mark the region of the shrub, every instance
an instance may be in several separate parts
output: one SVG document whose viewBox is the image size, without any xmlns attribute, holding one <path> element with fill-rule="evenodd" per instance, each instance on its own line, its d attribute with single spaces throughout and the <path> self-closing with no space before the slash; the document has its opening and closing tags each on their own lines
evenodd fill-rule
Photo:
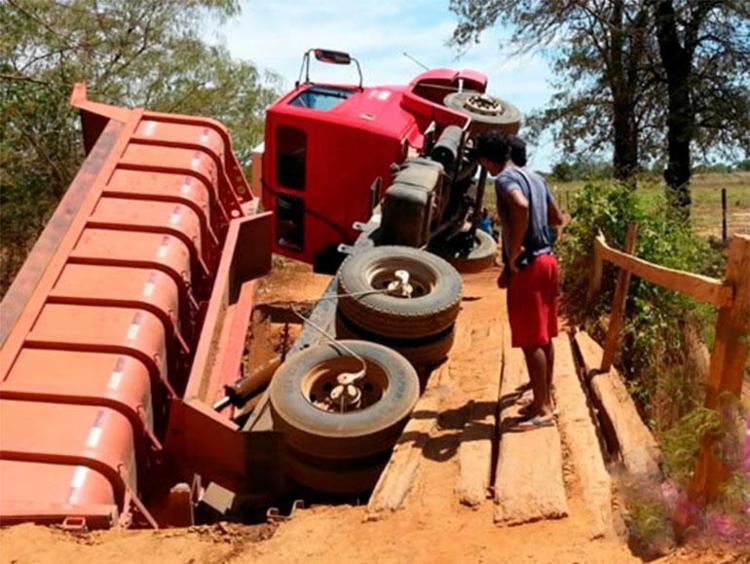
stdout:
<svg viewBox="0 0 750 564">
<path fill-rule="evenodd" d="M 722 276 L 724 257 L 705 240 L 694 235 L 688 226 L 667 219 L 665 198 L 650 192 L 646 199 L 638 193 L 614 182 L 587 183 L 576 195 L 571 206 L 571 220 L 559 245 L 559 254 L 562 262 L 566 312 L 573 322 L 581 324 L 592 333 L 601 337 L 610 307 L 616 278 L 612 265 L 605 266 L 602 290 L 589 305 L 585 303 L 593 259 L 593 243 L 599 232 L 603 233 L 609 244 L 615 248 L 623 248 L 628 222 L 638 222 L 639 228 L 635 252 L 640 258 L 672 268 L 713 276 Z M 700 402 L 700 377 L 686 361 L 685 325 L 692 325 L 701 332 L 704 340 L 709 340 L 715 312 L 675 293 L 633 277 L 629 290 L 619 363 L 629 387 L 643 414 L 656 429 L 668 428 Z"/>
<path fill-rule="evenodd" d="M 702 408 L 705 375 L 689 359 L 696 333 L 708 346 L 712 344 L 716 312 L 711 307 L 698 304 L 673 292 L 633 277 L 629 290 L 618 365 L 641 412 L 660 438 L 667 481 L 660 489 L 653 484 L 624 484 L 622 492 L 626 507 L 631 546 L 639 554 L 649 559 L 666 552 L 673 542 L 670 519 L 679 524 L 695 509 L 686 494 L 704 436 L 714 437 L 714 452 L 729 473 L 729 477 L 710 510 L 701 516 L 697 525 L 700 530 L 722 539 L 750 539 L 750 493 L 746 472 L 750 472 L 750 455 L 744 447 L 745 423 L 735 399 L 719 396 L 719 410 Z M 667 219 L 664 198 L 657 190 L 634 191 L 614 183 L 590 183 L 580 190 L 571 205 L 572 219 L 558 245 L 563 269 L 564 308 L 571 320 L 601 338 L 605 330 L 616 278 L 614 269 L 610 266 L 605 268 L 601 293 L 589 305 L 584 301 L 590 278 L 594 239 L 600 230 L 612 247 L 622 248 L 629 221 L 636 221 L 639 226 L 636 248 L 636 256 L 660 265 L 719 278 L 723 277 L 725 258 L 719 246 L 712 247 L 712 242 L 694 235 L 688 226 Z"/>
<path fill-rule="evenodd" d="M 626 523 L 628 527 L 629 537 L 629 543 L 634 553 L 647 561 L 664 555 L 671 551 L 675 542 L 673 531 L 669 516 L 658 491 L 652 492 L 650 488 L 642 489 L 633 488 L 626 493 L 627 505 Z"/>
<path fill-rule="evenodd" d="M 613 168 L 611 164 L 599 161 L 576 160 L 572 161 L 561 161 L 552 166 L 551 176 L 556 180 L 562 182 L 566 182 L 582 180 L 601 179 L 612 177 L 613 172 Z"/>
</svg>

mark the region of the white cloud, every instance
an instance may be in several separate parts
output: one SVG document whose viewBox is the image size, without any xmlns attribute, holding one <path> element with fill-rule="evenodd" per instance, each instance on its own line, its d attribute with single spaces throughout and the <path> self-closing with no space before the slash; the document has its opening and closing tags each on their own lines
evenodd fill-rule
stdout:
<svg viewBox="0 0 750 564">
<path fill-rule="evenodd" d="M 509 31 L 501 28 L 486 32 L 480 44 L 473 46 L 458 59 L 456 50 L 447 44 L 456 23 L 455 16 L 447 8 L 448 1 L 412 0 L 408 3 L 396 0 L 316 0 L 302 1 L 280 0 L 254 0 L 244 5 L 241 17 L 225 25 L 218 40 L 226 44 L 233 56 L 250 60 L 281 75 L 286 87 L 291 87 L 297 77 L 303 53 L 312 46 L 347 51 L 360 60 L 366 84 L 404 84 L 421 71 L 419 66 L 404 56 L 404 51 L 430 67 L 474 68 L 488 75 L 490 92 L 510 101 L 526 112 L 544 105 L 551 95 L 549 66 L 538 53 L 511 55 L 512 49 L 507 43 Z M 314 63 L 310 74 L 335 81 L 353 81 L 356 75 L 353 69 L 346 67 L 321 66 Z M 537 168 L 548 168 L 554 157 L 548 147 L 541 146 L 531 164 Z"/>
</svg>

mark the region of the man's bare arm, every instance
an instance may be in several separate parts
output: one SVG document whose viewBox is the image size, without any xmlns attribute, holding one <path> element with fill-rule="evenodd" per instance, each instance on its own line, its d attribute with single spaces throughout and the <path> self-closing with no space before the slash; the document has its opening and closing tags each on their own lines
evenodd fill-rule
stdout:
<svg viewBox="0 0 750 564">
<path fill-rule="evenodd" d="M 548 202 L 548 222 L 550 226 L 560 226 L 564 224 L 564 217 L 556 202 L 553 198 L 550 198 Z"/>
<path fill-rule="evenodd" d="M 520 190 L 513 190 L 508 195 L 510 218 L 509 244 L 508 255 L 510 264 L 508 266 L 513 270 L 517 269 L 515 265 L 516 260 L 523 250 L 523 241 L 528 227 L 529 217 L 529 204 L 527 200 Z"/>
</svg>

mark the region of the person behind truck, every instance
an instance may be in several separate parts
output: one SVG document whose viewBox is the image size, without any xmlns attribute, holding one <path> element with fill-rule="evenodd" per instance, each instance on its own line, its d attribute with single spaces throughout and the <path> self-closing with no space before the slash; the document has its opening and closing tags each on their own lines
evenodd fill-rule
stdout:
<svg viewBox="0 0 750 564">
<path fill-rule="evenodd" d="M 509 136 L 510 148 L 510 159 L 515 166 L 520 167 L 526 167 L 527 163 L 527 157 L 526 142 L 521 137 L 514 135 Z"/>
<path fill-rule="evenodd" d="M 512 137 L 500 131 L 493 130 L 483 133 L 478 140 L 476 150 L 478 160 L 495 178 L 498 208 L 502 224 L 502 250 L 504 266 L 497 285 L 508 290 L 507 297 L 512 346 L 523 350 L 533 392 L 532 398 L 521 397 L 523 420 L 516 426 L 520 430 L 555 425 L 551 393 L 551 387 L 554 359 L 553 337 L 558 334 L 557 317 L 559 296 L 559 268 L 552 249 L 547 227 L 551 225 L 562 225 L 563 217 L 544 180 L 537 174 L 513 163 L 511 159 Z"/>
<path fill-rule="evenodd" d="M 489 235 L 493 235 L 493 221 L 491 216 L 487 208 L 483 208 L 481 214 L 480 221 L 478 227 L 483 231 L 489 234 Z"/>
</svg>

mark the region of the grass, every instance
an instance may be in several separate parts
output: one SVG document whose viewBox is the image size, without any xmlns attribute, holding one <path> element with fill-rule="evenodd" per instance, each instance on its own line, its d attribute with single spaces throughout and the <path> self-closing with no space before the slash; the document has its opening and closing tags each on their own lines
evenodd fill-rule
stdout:
<svg viewBox="0 0 750 564">
<path fill-rule="evenodd" d="M 698 235 L 721 237 L 721 188 L 727 188 L 727 221 L 729 234 L 736 233 L 750 234 L 750 172 L 733 172 L 731 173 L 701 173 L 694 175 L 691 183 L 692 209 L 692 225 Z M 663 195 L 664 185 L 656 176 L 644 176 L 638 180 L 637 195 L 648 208 L 655 208 Z M 567 182 L 561 182 L 550 179 L 548 183 L 557 201 L 564 210 L 568 210 L 576 192 L 589 182 L 584 180 Z M 494 186 L 488 186 L 485 195 L 485 206 L 492 210 L 496 207 Z"/>
<path fill-rule="evenodd" d="M 641 491 L 634 489 L 626 495 L 627 516 L 626 521 L 629 528 L 629 543 L 635 554 L 647 561 L 669 553 L 674 546 L 674 534 L 666 508 L 657 494 L 653 494 L 650 498 L 643 495 Z"/>
</svg>

